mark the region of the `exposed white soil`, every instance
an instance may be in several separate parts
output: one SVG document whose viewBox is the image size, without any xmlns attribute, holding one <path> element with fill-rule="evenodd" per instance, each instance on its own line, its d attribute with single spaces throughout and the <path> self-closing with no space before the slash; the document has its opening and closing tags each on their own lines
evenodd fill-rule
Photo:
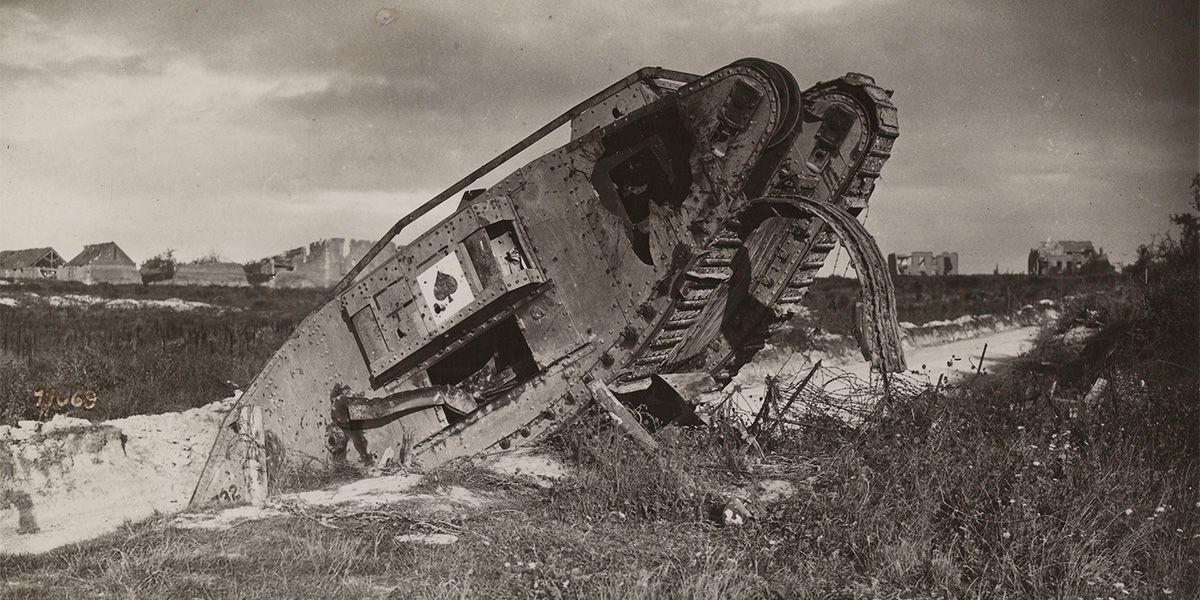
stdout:
<svg viewBox="0 0 1200 600">
<path fill-rule="evenodd" d="M 179 413 L 128 417 L 94 425 L 84 420 L 59 416 L 45 424 L 25 423 L 26 427 L 0 427 L 0 553 L 42 552 L 114 531 L 125 522 L 145 519 L 157 513 L 174 513 L 186 507 L 222 418 L 234 401 L 230 399 Z"/>
<path fill-rule="evenodd" d="M 452 514 L 464 509 L 480 509 L 489 502 L 488 498 L 473 491 L 459 486 L 443 486 L 432 491 L 420 492 L 415 490 L 424 478 L 422 474 L 404 473 L 360 480 L 328 489 L 282 494 L 270 498 L 261 506 L 245 506 L 212 509 L 179 514 L 169 522 L 172 527 L 191 529 L 226 529 L 245 522 L 300 513 L 310 508 L 335 507 L 350 512 L 386 505 L 404 507 L 411 515 L 441 515 Z"/>
<path fill-rule="evenodd" d="M 71 294 L 44 296 L 30 292 L 8 292 L 0 295 L 0 305 L 13 307 L 20 306 L 39 306 L 117 309 L 154 309 L 187 312 L 202 310 L 223 311 L 227 308 L 207 303 L 171 298 L 164 300 L 123 298 L 119 299 L 107 299 L 89 295 Z"/>
<path fill-rule="evenodd" d="M 409 543 L 435 545 L 446 545 L 458 542 L 458 536 L 453 534 L 435 533 L 433 534 L 404 534 L 393 537 L 395 541 L 403 543 Z"/>
<path fill-rule="evenodd" d="M 521 448 L 489 456 L 484 459 L 483 466 L 488 469 L 498 474 L 526 480 L 540 487 L 549 488 L 553 486 L 555 482 L 565 477 L 568 473 L 567 469 L 556 459 L 550 456 L 542 454 L 531 448 Z"/>
</svg>

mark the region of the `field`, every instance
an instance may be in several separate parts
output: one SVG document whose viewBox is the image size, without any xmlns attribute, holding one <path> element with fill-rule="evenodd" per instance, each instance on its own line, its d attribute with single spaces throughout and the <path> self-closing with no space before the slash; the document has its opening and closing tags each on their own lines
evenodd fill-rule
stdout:
<svg viewBox="0 0 1200 600">
<path fill-rule="evenodd" d="M 897 276 L 892 278 L 896 294 L 898 319 L 902 322 L 921 324 L 933 321 L 952 320 L 965 315 L 1005 315 L 1013 313 L 1028 305 L 1035 305 L 1041 300 L 1059 301 L 1064 298 L 1110 290 L 1127 284 L 1127 279 L 1118 275 L 1081 277 L 1009 275 L 963 275 L 947 277 Z M 816 279 L 804 302 L 812 317 L 805 321 L 825 332 L 850 336 L 854 320 L 854 306 L 858 299 L 858 282 L 854 279 L 838 277 Z"/>
<path fill-rule="evenodd" d="M 1194 258 L 1186 252 L 1165 255 L 1152 270 L 1149 285 L 1048 281 L 1036 292 L 1004 279 L 898 282 L 899 297 L 930 299 L 903 319 L 949 319 L 1014 298 L 1070 294 L 1056 323 L 1044 331 L 1033 351 L 1002 372 L 938 389 L 896 386 L 883 404 L 856 428 L 797 409 L 773 431 L 760 431 L 750 446 L 732 421 L 717 421 L 712 429 L 665 429 L 656 435 L 663 448 L 650 455 L 620 435 L 604 414 L 587 417 L 539 448 L 569 466 L 569 474 L 548 488 L 486 470 L 468 459 L 425 473 L 419 492 L 434 496 L 455 490 L 484 500 L 474 507 L 426 514 L 395 504 L 368 509 L 292 506 L 287 514 L 222 530 L 177 530 L 166 517 L 128 526 L 117 534 L 43 555 L 0 557 L 0 578 L 13 598 L 147 597 L 286 598 L 1196 598 L 1200 593 L 1200 513 L 1200 284 Z M 243 290 L 233 300 L 180 289 L 176 294 L 226 305 L 226 312 L 143 313 L 110 322 L 122 336 L 91 329 L 76 345 L 136 343 L 138 322 L 161 322 L 141 328 L 145 364 L 154 364 L 154 349 L 188 348 L 181 363 L 226 352 L 227 343 L 260 362 L 303 310 L 298 298 Z M 851 289 L 842 280 L 819 284 L 809 312 L 826 311 Z M 35 330 L 40 337 L 92 318 L 93 309 L 71 308 Z M 173 370 L 199 381 L 254 371 L 213 357 L 206 373 Z M 731 499 L 745 496 L 753 514 L 743 525 L 727 524 L 720 513 Z M 235 322 L 248 334 L 209 338 L 199 334 L 206 325 Z M 453 535 L 449 545 L 413 544 L 406 535 Z M 14 351 L 12 360 L 32 366 L 44 364 Z M 1110 286 L 1101 294 L 1077 286 Z M 1089 395 L 1101 377 L 1108 385 Z M 770 488 L 790 492 L 768 498 Z"/>
<path fill-rule="evenodd" d="M 34 282 L 0 287 L 0 297 L 17 305 L 0 305 L 0 424 L 14 424 L 19 419 L 46 419 L 60 412 L 94 420 L 181 410 L 224 398 L 237 386 L 245 386 L 306 314 L 319 303 L 325 291 L 208 287 L 174 288 L 135 285 L 93 286 L 55 282 Z M 94 404 L 91 409 L 70 404 L 69 399 L 94 392 Z M 172 299 L 204 304 L 182 309 Z M 37 406 L 39 390 L 45 406 L 54 398 L 53 405 L 43 410 Z M 103 302 L 117 300 L 114 306 Z"/>
<path fill-rule="evenodd" d="M 59 413 L 96 420 L 183 410 L 224 398 L 236 387 L 244 388 L 305 315 L 321 303 L 323 290 L 279 290 L 248 288 L 83 285 L 57 282 L 29 282 L 0 286 L 0 298 L 10 298 L 16 305 L 0 304 L 0 426 L 24 419 L 45 419 Z M 953 319 L 964 315 L 1007 314 L 1037 301 L 1111 288 L 1119 279 L 1056 278 L 1013 276 L 963 276 L 946 278 L 897 277 L 896 282 L 900 321 L 916 323 Z M 775 344 L 801 349 L 812 343 L 813 332 L 851 336 L 857 283 L 850 278 L 818 279 L 805 302 L 809 311 L 778 335 Z M 187 310 L 148 303 L 173 299 L 210 305 Z M 93 408 L 71 405 L 72 395 L 85 400 L 94 392 Z M 95 300 L 135 300 L 115 309 Z M 82 295 L 92 302 L 65 301 Z"/>
<path fill-rule="evenodd" d="M 422 516 L 395 504 L 372 509 L 315 508 L 219 531 L 174 530 L 165 518 L 135 525 L 101 540 L 34 557 L 0 557 L 0 573 L 14 598 L 149 597 L 271 598 L 1194 598 L 1200 590 L 1195 563 L 1200 557 L 1196 387 L 1140 386 L 1135 375 L 1117 372 L 1111 392 L 1085 405 L 1074 390 L 1093 373 L 1072 379 L 1061 397 L 1026 397 L 1024 376 L 981 380 L 976 386 L 893 396 L 891 409 L 854 430 L 828 421 L 802 419 L 759 441 L 761 452 L 746 448 L 730 430 L 661 432 L 662 449 L 651 456 L 616 433 L 605 418 L 586 419 L 542 448 L 571 466 L 571 474 L 549 489 L 486 471 L 464 460 L 426 474 L 424 490 L 466 489 L 488 502 L 479 508 Z M 754 504 L 755 516 L 743 526 L 723 526 L 715 515 L 734 492 L 783 481 L 795 494 Z M 420 545 L 404 541 L 409 534 L 455 535 L 451 545 Z M 1042 354 L 1017 368 L 1033 374 Z M 1060 352 L 1049 335 L 1040 352 Z"/>
</svg>

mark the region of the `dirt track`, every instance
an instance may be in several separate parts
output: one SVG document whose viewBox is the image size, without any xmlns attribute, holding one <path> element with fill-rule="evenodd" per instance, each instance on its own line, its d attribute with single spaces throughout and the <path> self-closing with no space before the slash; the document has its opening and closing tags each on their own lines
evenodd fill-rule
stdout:
<svg viewBox="0 0 1200 600">
<path fill-rule="evenodd" d="M 910 371 L 918 371 L 935 384 L 940 374 L 950 379 L 975 373 L 983 356 L 983 371 L 988 372 L 1010 361 L 1029 349 L 1038 332 L 1039 327 L 1025 327 L 992 334 L 972 339 L 961 340 L 940 345 L 906 350 L 907 365 Z M 869 377 L 869 364 L 863 361 L 841 367 L 862 378 Z M 984 355 L 985 343 L 987 347 Z"/>
<path fill-rule="evenodd" d="M 906 347 L 905 352 L 909 378 L 935 385 L 941 376 L 950 381 L 975 373 L 983 356 L 982 373 L 991 372 L 1029 349 L 1040 328 L 1034 325 L 988 333 L 975 338 L 957 340 L 916 348 Z M 723 392 L 733 394 L 736 408 L 747 414 L 755 414 L 761 405 L 766 390 L 764 382 L 766 376 L 793 376 L 807 373 L 819 358 L 824 368 L 816 373 L 810 385 L 831 391 L 841 388 L 877 388 L 878 375 L 871 372 L 870 363 L 858 357 L 831 358 L 817 355 L 776 356 L 747 366 Z M 860 381 L 848 381 L 845 375 L 851 375 Z"/>
</svg>

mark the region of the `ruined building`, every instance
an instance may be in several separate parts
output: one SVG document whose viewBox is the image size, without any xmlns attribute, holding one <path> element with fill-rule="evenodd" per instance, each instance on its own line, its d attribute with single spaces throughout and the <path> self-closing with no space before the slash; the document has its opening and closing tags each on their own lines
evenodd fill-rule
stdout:
<svg viewBox="0 0 1200 600">
<path fill-rule="evenodd" d="M 245 287 L 249 286 L 243 266 L 239 263 L 214 261 L 200 261 L 202 262 L 183 263 L 175 266 L 173 275 L 170 279 L 153 282 L 157 284 L 170 285 L 188 285 L 201 286 L 210 285 L 232 287 Z"/>
<path fill-rule="evenodd" d="M 1028 273 L 1035 275 L 1062 274 L 1072 274 L 1079 273 L 1085 264 L 1091 259 L 1102 255 L 1102 251 L 1098 253 L 1091 241 L 1047 241 L 1041 243 L 1040 247 L 1031 249 L 1028 260 Z"/>
<path fill-rule="evenodd" d="M 247 264 L 206 260 L 181 264 L 169 256 L 152 258 L 139 267 L 114 241 L 87 245 L 82 252 L 67 263 L 52 247 L 0 251 L 0 278 L 15 279 L 54 279 L 92 284 L 101 283 L 150 283 L 164 285 L 182 285 L 243 287 L 257 285 L 280 288 L 327 288 L 337 284 L 372 247 L 372 241 L 340 238 L 328 238 Z M 389 244 L 379 252 L 380 260 L 390 259 L 396 252 L 395 244 Z"/>
<path fill-rule="evenodd" d="M 317 241 L 256 262 L 246 267 L 247 276 L 253 284 L 281 288 L 319 288 L 332 287 L 371 249 L 373 242 L 366 240 L 357 240 L 341 238 L 330 238 Z M 383 251 L 385 260 L 395 253 L 395 246 L 390 244 Z"/>
<path fill-rule="evenodd" d="M 56 278 L 56 268 L 63 266 L 66 262 L 53 248 L 47 247 L 29 249 L 0 251 L 0 278 L 18 279 Z"/>
<path fill-rule="evenodd" d="M 58 280 L 77 281 L 87 284 L 102 283 L 141 283 L 141 279 L 134 261 L 114 242 L 89 244 L 75 257 L 58 271 Z"/>
<path fill-rule="evenodd" d="M 889 269 L 892 275 L 959 275 L 958 256 L 957 252 L 949 253 L 945 252 L 936 255 L 931 252 L 914 252 L 910 254 L 897 254 L 893 253 L 888 255 L 888 261 Z"/>
</svg>

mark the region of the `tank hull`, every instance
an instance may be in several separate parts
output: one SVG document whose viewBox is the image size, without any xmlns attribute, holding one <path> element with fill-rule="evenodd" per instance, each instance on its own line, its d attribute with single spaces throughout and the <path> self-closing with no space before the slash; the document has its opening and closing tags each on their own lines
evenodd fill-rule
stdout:
<svg viewBox="0 0 1200 600">
<path fill-rule="evenodd" d="M 889 96 L 868 78 L 854 74 L 801 92 L 786 69 L 750 58 L 701 77 L 659 69 L 643 69 L 574 108 L 397 223 L 270 360 L 252 383 L 220 431 L 192 502 L 241 501 L 289 464 L 349 460 L 370 464 L 386 453 L 429 467 L 456 457 L 521 445 L 568 421 L 593 399 L 588 385 L 630 384 L 657 374 L 705 373 L 718 382 L 728 380 L 757 350 L 775 325 L 787 319 L 830 250 L 836 233 L 857 250 L 859 269 L 872 270 L 879 251 L 861 227 L 846 226 L 864 206 L 898 131 Z M 404 227 L 543 135 L 570 121 L 573 139 L 487 188 L 464 194 L 458 211 L 392 255 L 378 254 Z M 904 367 L 885 330 L 896 325 L 882 304 L 868 340 L 884 371 Z M 348 393 L 371 419 L 336 417 L 334 406 L 345 406 Z M 461 392 L 453 405 L 435 401 L 448 386 Z M 403 411 L 369 410 L 371 397 Z M 873 280 L 878 293 L 890 297 L 890 281 Z M 476 401 L 464 409 L 460 396 Z"/>
</svg>

